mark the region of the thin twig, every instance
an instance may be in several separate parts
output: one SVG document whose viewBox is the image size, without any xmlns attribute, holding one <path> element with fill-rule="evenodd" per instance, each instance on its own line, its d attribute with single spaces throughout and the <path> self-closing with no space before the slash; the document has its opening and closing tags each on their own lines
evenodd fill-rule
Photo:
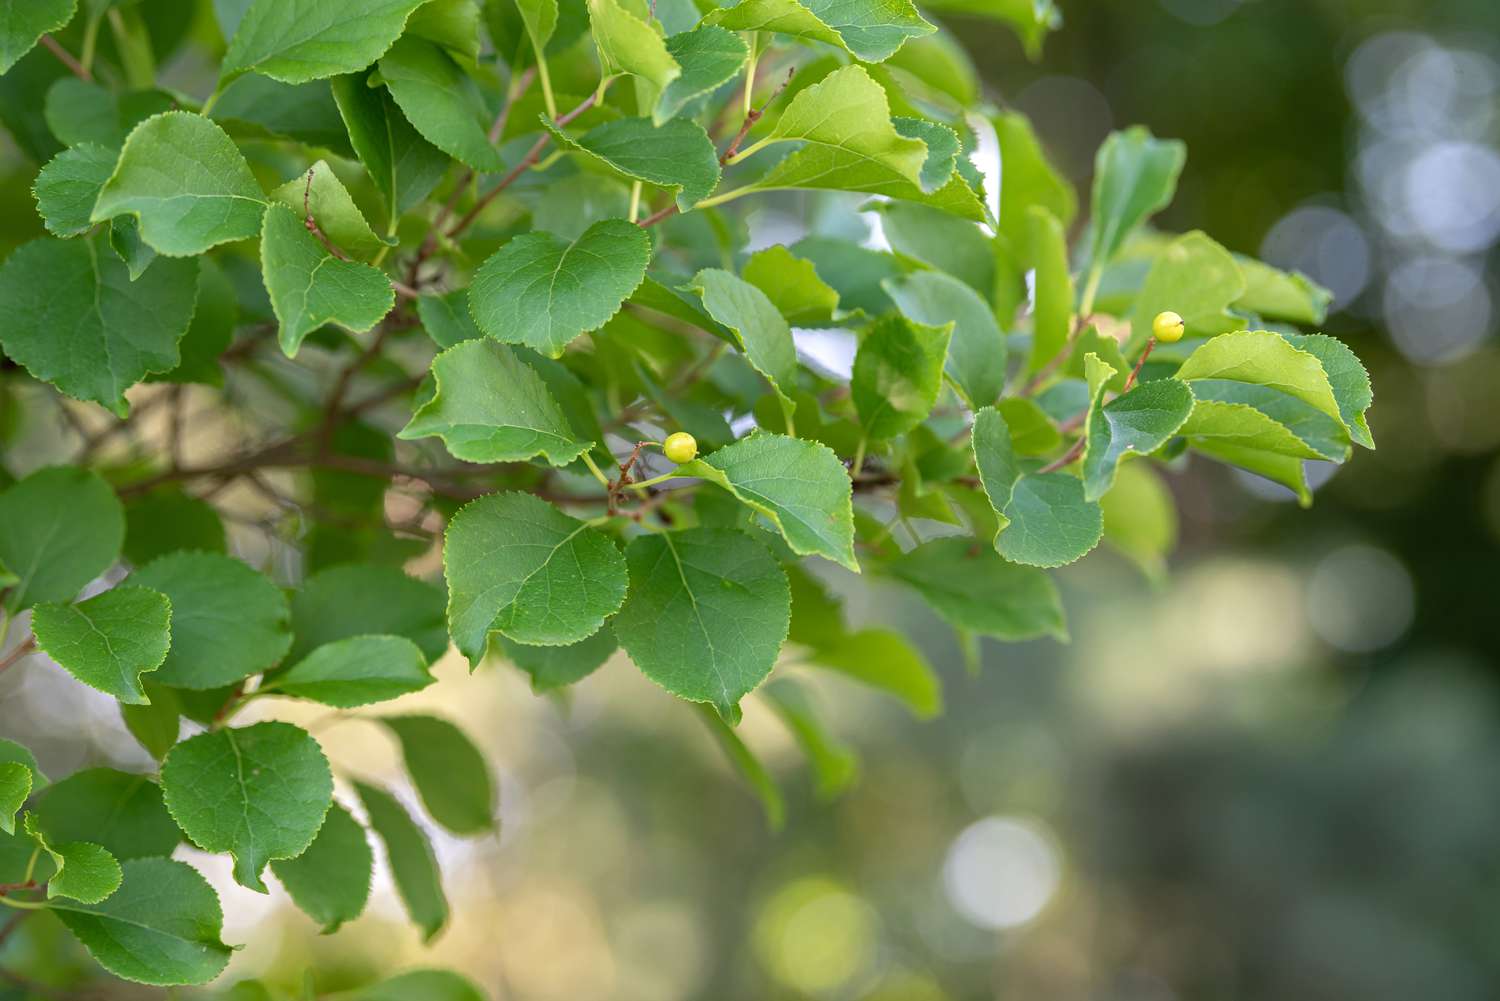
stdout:
<svg viewBox="0 0 1500 1001">
<path fill-rule="evenodd" d="M 86 82 L 94 82 L 91 72 L 68 52 L 49 34 L 43 34 L 40 39 L 41 44 L 45 47 L 77 77 Z"/>
<path fill-rule="evenodd" d="M 35 636 L 30 636 L 25 640 L 17 645 L 12 651 L 0 660 L 0 673 L 7 669 L 35 650 L 36 646 Z"/>
</svg>

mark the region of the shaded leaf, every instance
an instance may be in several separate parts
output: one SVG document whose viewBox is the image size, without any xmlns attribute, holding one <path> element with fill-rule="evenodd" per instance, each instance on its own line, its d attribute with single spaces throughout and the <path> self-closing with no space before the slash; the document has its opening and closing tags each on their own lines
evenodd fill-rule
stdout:
<svg viewBox="0 0 1500 1001">
<path fill-rule="evenodd" d="M 885 280 L 881 285 L 908 320 L 936 329 L 951 321 L 953 325 L 944 369 L 972 408 L 993 404 L 1003 390 L 1006 376 L 1006 342 L 990 308 L 973 289 L 949 275 L 931 271 L 923 271 Z"/>
<path fill-rule="evenodd" d="M 323 569 L 308 577 L 291 597 L 292 626 L 296 638 L 287 656 L 289 661 L 299 661 L 321 645 L 366 634 L 381 634 L 404 637 L 416 643 L 429 663 L 442 655 L 449 646 L 444 616 L 446 599 L 441 588 L 408 575 L 398 567 L 363 564 L 346 564 Z"/>
<path fill-rule="evenodd" d="M 875 325 L 865 336 L 855 357 L 851 382 L 851 393 L 862 424 L 870 438 L 880 440 L 906 433 L 926 419 L 935 404 L 942 385 L 943 370 L 953 327 L 952 322 L 936 328 L 897 317 L 888 317 Z"/>
<path fill-rule="evenodd" d="M 429 814 L 442 826 L 456 834 L 475 835 L 494 829 L 495 792 L 488 766 L 480 752 L 462 731 L 446 720 L 424 715 L 383 716 L 379 720 L 397 737 L 408 773 Z"/>
<path fill-rule="evenodd" d="M 358 917 L 363 911 L 370 893 L 374 858 L 364 829 L 340 803 L 333 802 L 316 837 L 306 851 L 295 858 L 271 861 L 271 868 L 298 908 L 320 924 L 324 934 L 331 934 L 344 923 Z"/>
<path fill-rule="evenodd" d="M 60 466 L 37 470 L 0 493 L 0 566 L 7 567 L 16 579 L 5 598 L 5 609 L 12 613 L 39 601 L 67 601 L 113 564 L 119 555 L 125 531 L 124 511 L 111 488 L 93 471 Z"/>
<path fill-rule="evenodd" d="M 45 789 L 32 806 L 38 829 L 54 842 L 88 841 L 99 844 L 121 861 L 135 858 L 169 855 L 181 841 L 181 833 L 164 805 L 160 788 L 146 775 L 124 772 L 109 768 L 92 768 L 78 771 Z"/>
<path fill-rule="evenodd" d="M 354 786 L 364 807 L 370 826 L 382 841 L 398 892 L 411 919 L 423 932 L 424 941 L 430 941 L 444 926 L 448 917 L 448 905 L 443 889 L 437 861 L 429 840 L 400 803 L 385 790 L 355 781 Z"/>
<path fill-rule="evenodd" d="M 557 690 L 582 680 L 603 665 L 619 646 L 613 630 L 606 626 L 588 638 L 566 646 L 529 646 L 501 637 L 501 644 L 506 656 L 531 677 L 533 690 L 539 693 Z"/>
<path fill-rule="evenodd" d="M 957 629 L 1010 641 L 1049 636 L 1066 639 L 1062 607 L 1057 591 L 1047 575 L 1040 570 L 1007 562 L 989 547 L 975 540 L 958 537 L 948 537 L 927 541 L 890 564 L 889 573 L 915 588 L 940 616 Z"/>
</svg>

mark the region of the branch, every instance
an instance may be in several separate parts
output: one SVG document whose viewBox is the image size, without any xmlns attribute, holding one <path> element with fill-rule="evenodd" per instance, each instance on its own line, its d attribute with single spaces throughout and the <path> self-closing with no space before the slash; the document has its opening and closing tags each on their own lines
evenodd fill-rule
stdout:
<svg viewBox="0 0 1500 1001">
<path fill-rule="evenodd" d="M 19 644 L 7 655 L 0 659 L 0 673 L 7 669 L 35 650 L 36 646 L 35 636 L 31 636 Z"/>
</svg>

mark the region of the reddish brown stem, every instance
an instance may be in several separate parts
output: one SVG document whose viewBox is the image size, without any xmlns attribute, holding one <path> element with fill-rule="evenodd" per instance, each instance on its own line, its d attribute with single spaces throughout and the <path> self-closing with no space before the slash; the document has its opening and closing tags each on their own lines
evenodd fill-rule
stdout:
<svg viewBox="0 0 1500 1001">
<path fill-rule="evenodd" d="M 89 70 L 67 51 L 51 36 L 51 35 L 43 34 L 40 39 L 41 44 L 45 47 L 77 77 L 87 82 L 93 82 L 93 78 Z"/>
</svg>

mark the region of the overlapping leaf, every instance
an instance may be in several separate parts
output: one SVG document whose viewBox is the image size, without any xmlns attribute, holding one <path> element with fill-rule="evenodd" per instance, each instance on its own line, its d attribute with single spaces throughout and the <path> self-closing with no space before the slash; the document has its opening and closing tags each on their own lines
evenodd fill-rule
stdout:
<svg viewBox="0 0 1500 1001">
<path fill-rule="evenodd" d="M 1167 378 L 1136 385 L 1129 392 L 1106 403 L 1107 383 L 1116 370 L 1089 353 L 1086 358 L 1091 399 L 1085 426 L 1086 446 L 1082 456 L 1082 472 L 1085 500 L 1098 502 L 1114 484 L 1116 470 L 1127 452 L 1148 454 L 1162 447 L 1186 423 L 1194 404 L 1194 394 L 1183 381 Z"/>
<path fill-rule="evenodd" d="M 704 21 L 737 31 L 770 31 L 840 46 L 865 62 L 881 62 L 896 52 L 907 39 L 930 34 L 936 29 L 923 19 L 909 0 L 741 0 L 736 5 L 709 12 Z"/>
<path fill-rule="evenodd" d="M 720 170 L 716 148 L 701 125 L 686 118 L 675 118 L 657 125 L 649 118 L 625 118 L 600 124 L 577 138 L 571 137 L 543 119 L 555 138 L 567 147 L 585 154 L 594 162 L 627 179 L 641 181 L 673 191 L 679 207 L 686 210 L 712 193 L 719 183 Z"/>
<path fill-rule="evenodd" d="M 170 642 L 171 605 L 165 594 L 142 587 L 130 586 L 115 588 L 76 604 L 40 603 L 33 610 L 32 628 L 39 648 L 79 680 L 128 704 L 146 704 L 148 700 L 139 680 L 143 673 L 156 670 L 166 658 Z"/>
<path fill-rule="evenodd" d="M 297 214 L 282 204 L 274 204 L 266 211 L 261 253 L 263 279 L 279 324 L 278 339 L 285 354 L 295 356 L 305 336 L 326 323 L 336 323 L 358 333 L 369 329 L 381 320 L 394 305 L 394 290 L 383 273 L 369 265 L 336 257 L 309 232 Z"/>
</svg>

